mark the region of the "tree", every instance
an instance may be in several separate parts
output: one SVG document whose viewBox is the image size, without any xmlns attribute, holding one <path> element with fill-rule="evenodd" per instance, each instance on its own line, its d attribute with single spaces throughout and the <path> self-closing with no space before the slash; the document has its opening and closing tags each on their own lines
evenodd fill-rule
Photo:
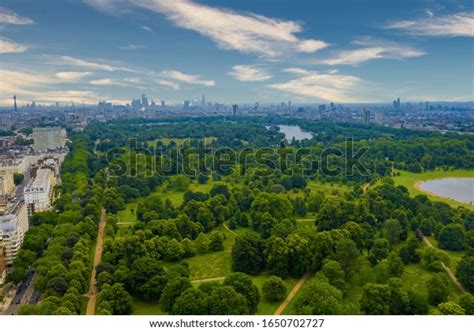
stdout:
<svg viewBox="0 0 474 331">
<path fill-rule="evenodd" d="M 289 254 L 288 255 L 289 258 L 288 263 L 288 274 L 294 277 L 298 278 L 302 276 L 309 268 L 312 262 L 312 258 L 309 241 L 301 236 L 295 233 L 289 235 L 286 239 L 286 245 L 287 245 Z"/>
<path fill-rule="evenodd" d="M 459 300 L 461 306 L 464 310 L 466 315 L 474 315 L 474 297 L 473 295 L 469 293 L 466 293 L 462 295 Z"/>
<path fill-rule="evenodd" d="M 390 278 L 387 284 L 390 290 L 390 296 L 389 300 L 390 304 L 390 315 L 404 315 L 408 313 L 410 308 L 409 303 L 409 297 L 407 293 L 403 288 L 402 282 L 400 278 Z"/>
<path fill-rule="evenodd" d="M 436 273 L 427 281 L 428 299 L 431 305 L 437 305 L 442 302 L 446 300 L 449 294 L 449 281 L 444 273 Z"/>
<path fill-rule="evenodd" d="M 325 260 L 322 268 L 321 271 L 328 280 L 330 284 L 336 287 L 342 291 L 345 287 L 345 274 L 339 262 L 331 260 Z"/>
<path fill-rule="evenodd" d="M 105 284 L 99 295 L 99 304 L 107 301 L 110 305 L 111 313 L 115 315 L 129 315 L 132 311 L 132 298 L 130 294 L 124 289 L 123 285 L 118 282 L 111 286 L 107 284 Z"/>
<path fill-rule="evenodd" d="M 385 285 L 376 284 L 368 283 L 363 288 L 363 293 L 359 303 L 361 311 L 367 315 L 386 315 L 390 313 L 390 290 L 389 286 Z"/>
<path fill-rule="evenodd" d="M 420 244 L 418 240 L 414 239 L 409 239 L 400 249 L 399 254 L 404 264 L 415 263 L 419 262 L 420 258 L 417 252 L 417 250 L 420 248 Z"/>
<path fill-rule="evenodd" d="M 342 268 L 345 272 L 346 278 L 351 278 L 354 272 L 357 270 L 358 264 L 357 258 L 359 257 L 359 252 L 357 249 L 356 245 L 352 240 L 348 239 L 342 239 L 337 242 L 336 246 L 335 259 L 340 263 Z"/>
<path fill-rule="evenodd" d="M 158 275 L 154 276 L 142 285 L 141 285 L 139 289 L 140 291 L 147 300 L 156 301 L 160 299 L 162 292 L 168 281 L 168 277 L 166 275 L 162 274 L 163 275 Z"/>
<path fill-rule="evenodd" d="M 442 270 L 441 262 L 448 263 L 449 259 L 448 255 L 444 252 L 431 247 L 423 247 L 417 251 L 420 257 L 421 265 L 428 270 L 433 271 L 438 271 Z"/>
<path fill-rule="evenodd" d="M 230 286 L 234 288 L 236 292 L 242 294 L 245 298 L 247 302 L 247 305 L 251 314 L 256 312 L 258 304 L 260 297 L 258 289 L 252 282 L 251 278 L 247 275 L 240 272 L 230 274 L 230 275 L 225 278 L 223 284 L 227 286 Z"/>
<path fill-rule="evenodd" d="M 267 264 L 267 268 L 270 269 L 271 273 L 278 276 L 283 278 L 287 278 L 289 274 L 288 265 L 289 267 L 289 255 L 290 253 L 286 241 L 280 237 L 273 236 L 266 240 L 265 245 L 266 247 L 264 253 L 266 257 Z"/>
<path fill-rule="evenodd" d="M 415 289 L 412 289 L 408 291 L 409 304 L 408 312 L 406 313 L 413 315 L 424 315 L 428 313 L 429 308 L 427 295 L 423 292 L 414 290 Z"/>
<path fill-rule="evenodd" d="M 198 289 L 192 287 L 185 290 L 176 300 L 173 306 L 171 313 L 174 315 L 204 315 L 208 314 L 208 297 L 206 293 Z"/>
<path fill-rule="evenodd" d="M 224 250 L 224 242 L 225 236 L 224 234 L 220 232 L 214 231 L 209 236 L 209 250 L 212 251 L 220 251 Z"/>
<path fill-rule="evenodd" d="M 391 246 L 398 244 L 400 241 L 400 236 L 402 232 L 402 228 L 399 221 L 394 219 L 388 219 L 384 224 L 384 233 L 385 237 L 388 241 Z"/>
<path fill-rule="evenodd" d="M 163 311 L 167 312 L 171 311 L 178 297 L 185 291 L 192 286 L 188 278 L 180 277 L 168 281 L 164 288 L 159 302 Z"/>
<path fill-rule="evenodd" d="M 195 250 L 200 254 L 204 254 L 208 252 L 209 250 L 210 241 L 207 235 L 203 233 L 200 233 L 193 243 Z"/>
<path fill-rule="evenodd" d="M 443 228 L 439 234 L 438 239 L 441 248 L 455 251 L 462 250 L 466 248 L 466 232 L 461 224 L 449 224 Z"/>
<path fill-rule="evenodd" d="M 373 264 L 371 265 L 375 265 L 388 256 L 390 248 L 389 240 L 382 238 L 373 241 L 373 245 L 371 249 L 370 250 L 369 257 L 369 261 Z"/>
<path fill-rule="evenodd" d="M 62 277 L 53 277 L 48 281 L 47 286 L 47 290 L 50 295 L 58 296 L 62 296 L 66 292 L 68 288 L 68 284 L 66 280 Z"/>
<path fill-rule="evenodd" d="M 241 294 L 237 293 L 233 287 L 229 286 L 221 286 L 214 289 L 210 294 L 208 298 L 209 314 L 212 315 L 245 315 L 249 314 L 249 311 L 245 297 Z"/>
<path fill-rule="evenodd" d="M 190 182 L 189 178 L 184 175 L 178 175 L 171 177 L 169 180 L 171 188 L 172 188 L 177 191 L 181 192 L 185 192 L 188 189 Z"/>
<path fill-rule="evenodd" d="M 251 233 L 245 233 L 236 237 L 235 242 L 232 248 L 232 269 L 235 271 L 254 275 L 260 273 L 264 266 L 263 247 L 264 249 L 263 241 L 257 234 Z"/>
<path fill-rule="evenodd" d="M 17 186 L 22 183 L 24 179 L 24 175 L 20 173 L 14 173 L 13 176 L 14 184 Z"/>
<path fill-rule="evenodd" d="M 330 285 L 324 277 L 318 277 L 308 282 L 301 290 L 298 296 L 294 300 L 294 305 L 296 314 L 307 315 L 333 315 L 341 313 L 342 292 L 334 286 Z"/>
<path fill-rule="evenodd" d="M 404 265 L 402 260 L 398 254 L 394 251 L 389 254 L 389 255 L 387 259 L 387 271 L 390 276 L 395 277 L 400 277 L 403 273 L 404 269 Z"/>
<path fill-rule="evenodd" d="M 474 255 L 472 255 L 468 254 L 464 255 L 460 262 L 459 262 L 457 266 L 456 275 L 459 280 L 468 291 L 474 292 Z"/>
<path fill-rule="evenodd" d="M 272 276 L 266 280 L 263 284 L 262 288 L 263 296 L 269 301 L 273 301 L 271 302 L 283 300 L 286 297 L 287 289 L 282 279 L 276 276 Z"/>
<path fill-rule="evenodd" d="M 168 261 L 176 261 L 180 259 L 185 253 L 184 249 L 181 245 L 176 239 L 172 239 L 167 243 L 166 248 L 164 254 L 164 258 Z"/>
<path fill-rule="evenodd" d="M 443 302 L 438 305 L 438 309 L 442 315 L 464 315 L 465 313 L 464 309 L 459 305 L 453 302 Z"/>
</svg>

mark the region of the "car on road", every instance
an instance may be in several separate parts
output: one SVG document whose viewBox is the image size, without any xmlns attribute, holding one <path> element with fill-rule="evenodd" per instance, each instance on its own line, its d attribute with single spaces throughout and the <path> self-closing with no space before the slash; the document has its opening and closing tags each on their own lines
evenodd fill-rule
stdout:
<svg viewBox="0 0 474 331">
<path fill-rule="evenodd" d="M 19 305 L 21 301 L 21 299 L 17 299 L 14 303 L 16 304 L 14 305 Z"/>
</svg>

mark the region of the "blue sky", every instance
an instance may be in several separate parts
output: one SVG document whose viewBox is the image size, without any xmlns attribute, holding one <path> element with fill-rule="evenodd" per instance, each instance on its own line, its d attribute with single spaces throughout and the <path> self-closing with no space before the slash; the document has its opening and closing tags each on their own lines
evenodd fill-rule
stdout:
<svg viewBox="0 0 474 331">
<path fill-rule="evenodd" d="M 474 43 L 474 10 L 472 1 L 342 0 L 194 0 L 45 0 L 3 0 L 0 5 L 0 105 L 10 105 L 12 95 L 16 94 L 20 103 L 84 102 L 91 104 L 103 99 L 122 104 L 144 93 L 155 100 L 165 100 L 169 103 L 178 103 L 186 99 L 198 99 L 204 92 L 208 100 L 227 103 L 279 102 L 283 101 L 324 103 L 387 102 L 399 96 L 402 100 L 423 101 L 470 101 L 474 99 Z"/>
</svg>

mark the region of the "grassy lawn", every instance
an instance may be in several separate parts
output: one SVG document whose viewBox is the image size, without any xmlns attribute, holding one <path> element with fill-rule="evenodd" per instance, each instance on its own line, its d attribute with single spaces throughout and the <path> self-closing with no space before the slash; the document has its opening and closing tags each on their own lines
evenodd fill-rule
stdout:
<svg viewBox="0 0 474 331">
<path fill-rule="evenodd" d="M 465 251 L 453 251 L 445 250 L 439 247 L 439 243 L 438 242 L 433 236 L 426 237 L 431 243 L 434 247 L 443 251 L 449 256 L 449 266 L 452 270 L 454 272 L 456 271 L 456 267 L 460 260 L 461 260 L 465 253 Z"/>
<path fill-rule="evenodd" d="M 138 204 L 138 200 L 127 203 L 125 206 L 125 209 L 118 212 L 119 220 L 119 222 L 136 222 L 137 220 L 137 215 L 136 215 Z"/>
<path fill-rule="evenodd" d="M 393 177 L 396 185 L 401 185 L 405 186 L 408 190 L 411 196 L 422 194 L 429 196 L 431 200 L 445 202 L 449 204 L 455 208 L 461 206 L 468 207 L 466 208 L 474 209 L 474 206 L 464 203 L 436 196 L 423 191 L 416 189 L 415 184 L 419 181 L 423 181 L 442 178 L 449 177 L 474 177 L 474 170 L 467 170 L 460 169 L 456 170 L 448 170 L 450 171 L 440 170 L 431 171 L 420 173 L 413 173 L 405 171 L 399 170 L 395 171 L 400 173 L 400 176 Z"/>
<path fill-rule="evenodd" d="M 145 301 L 141 299 L 135 298 L 133 298 L 133 304 L 132 302 L 133 310 L 133 315 L 164 315 L 167 313 L 162 312 L 158 304 L 157 303 Z"/>
<path fill-rule="evenodd" d="M 189 138 L 163 138 L 155 140 L 151 140 L 147 142 L 149 147 L 151 148 L 155 148 L 157 146 L 157 142 L 160 141 L 164 145 L 168 145 L 172 142 L 174 142 L 177 146 L 181 146 L 186 142 L 190 140 Z M 218 138 L 214 137 L 205 137 L 204 139 L 203 137 L 204 143 L 206 145 L 210 144 L 216 140 Z"/>
<path fill-rule="evenodd" d="M 260 299 L 257 310 L 257 315 L 273 315 L 276 310 L 280 305 L 282 301 L 275 302 L 271 302 L 265 299 L 262 292 L 262 287 L 265 281 L 271 277 L 270 273 L 265 275 L 251 276 L 252 280 L 259 290 L 260 294 Z M 291 291 L 296 284 L 298 280 L 292 279 L 285 279 L 284 282 L 287 289 L 287 294 Z"/>
</svg>

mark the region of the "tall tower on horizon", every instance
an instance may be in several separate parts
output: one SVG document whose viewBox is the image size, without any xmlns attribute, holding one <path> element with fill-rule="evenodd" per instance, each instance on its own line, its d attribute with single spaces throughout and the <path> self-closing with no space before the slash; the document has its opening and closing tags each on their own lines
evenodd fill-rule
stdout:
<svg viewBox="0 0 474 331">
<path fill-rule="evenodd" d="M 17 106 L 16 95 L 13 96 L 14 106 L 14 112 L 17 112 Z"/>
<path fill-rule="evenodd" d="M 201 106 L 204 107 L 205 107 L 205 97 L 204 92 L 202 95 Z"/>
</svg>

